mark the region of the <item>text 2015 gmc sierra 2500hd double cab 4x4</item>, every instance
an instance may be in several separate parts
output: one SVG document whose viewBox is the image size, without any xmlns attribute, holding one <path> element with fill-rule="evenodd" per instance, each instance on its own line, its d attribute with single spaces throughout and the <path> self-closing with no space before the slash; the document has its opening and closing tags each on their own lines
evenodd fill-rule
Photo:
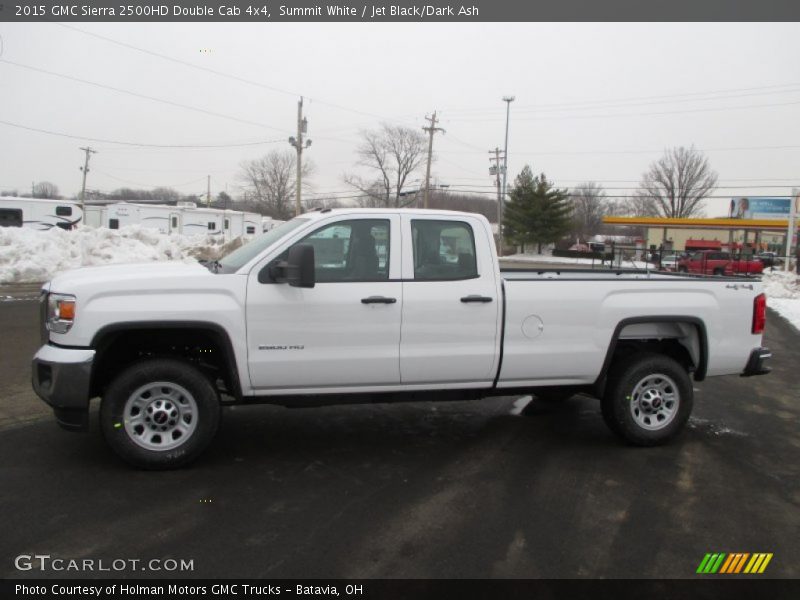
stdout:
<svg viewBox="0 0 800 600">
<path fill-rule="evenodd" d="M 500 271 L 489 222 L 479 215 L 446 211 L 337 209 L 306 213 L 270 231 L 208 267 L 180 263 L 93 267 L 63 273 L 44 286 L 41 299 L 42 344 L 33 361 L 33 386 L 38 395 L 53 407 L 57 421 L 67 429 L 87 429 L 89 399 L 100 397 L 100 427 L 108 443 L 125 461 L 143 468 L 174 468 L 195 459 L 210 442 L 219 426 L 221 407 L 228 403 L 268 402 L 293 407 L 385 400 L 479 398 L 525 392 L 553 400 L 580 391 L 600 397 L 604 420 L 615 433 L 635 445 L 655 445 L 669 440 L 683 428 L 692 410 L 693 383 L 711 376 L 764 374 L 769 351 L 761 346 L 766 302 L 758 280 L 630 271 Z"/>
</svg>

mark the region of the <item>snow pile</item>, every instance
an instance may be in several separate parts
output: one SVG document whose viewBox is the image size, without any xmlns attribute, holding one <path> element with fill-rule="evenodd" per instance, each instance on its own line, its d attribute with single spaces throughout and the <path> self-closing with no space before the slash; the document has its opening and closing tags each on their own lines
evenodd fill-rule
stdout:
<svg viewBox="0 0 800 600">
<path fill-rule="evenodd" d="M 764 271 L 762 279 L 767 297 L 768 306 L 774 310 L 800 330 L 800 276 L 793 271 L 787 272 L 776 270 L 774 271 Z"/>
<path fill-rule="evenodd" d="M 206 235 L 190 236 L 163 233 L 136 225 L 117 230 L 102 228 L 81 228 L 72 232 L 56 228 L 46 231 L 37 231 L 26 228 L 0 227 L 0 283 L 41 282 L 49 280 L 57 273 L 78 267 L 122 263 L 165 261 L 195 262 L 197 258 L 215 258 L 221 247 L 208 239 Z"/>
<path fill-rule="evenodd" d="M 775 271 L 766 270 L 763 274 L 762 279 L 764 286 L 764 290 L 769 298 L 789 298 L 800 299 L 800 276 L 793 271 L 773 270 Z"/>
</svg>

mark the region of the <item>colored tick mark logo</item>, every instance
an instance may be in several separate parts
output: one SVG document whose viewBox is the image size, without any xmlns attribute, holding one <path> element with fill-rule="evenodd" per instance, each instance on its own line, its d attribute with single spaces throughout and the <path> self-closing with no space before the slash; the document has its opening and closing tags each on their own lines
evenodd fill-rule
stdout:
<svg viewBox="0 0 800 600">
<path fill-rule="evenodd" d="M 701 574 L 762 574 L 773 557 L 773 553 L 707 553 L 697 569 L 696 573 Z"/>
</svg>

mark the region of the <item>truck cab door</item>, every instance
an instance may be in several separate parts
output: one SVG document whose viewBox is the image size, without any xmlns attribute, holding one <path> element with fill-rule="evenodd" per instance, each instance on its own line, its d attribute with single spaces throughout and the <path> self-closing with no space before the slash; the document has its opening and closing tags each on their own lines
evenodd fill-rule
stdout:
<svg viewBox="0 0 800 600">
<path fill-rule="evenodd" d="M 403 215 L 403 310 L 400 353 L 401 381 L 405 384 L 421 384 L 439 387 L 488 387 L 492 384 L 498 365 L 503 300 L 497 273 L 496 259 L 492 251 L 494 242 L 480 219 L 463 216 L 407 216 Z"/>
<path fill-rule="evenodd" d="M 396 386 L 400 383 L 399 353 L 402 294 L 400 247 L 400 220 L 398 214 L 364 215 L 350 214 L 320 221 L 319 226 L 300 239 L 289 244 L 248 275 L 247 308 L 247 336 L 249 369 L 251 382 L 257 393 L 289 393 L 340 392 L 385 386 Z M 273 264 L 285 259 L 291 246 L 299 243 L 313 245 L 315 253 L 315 286 L 311 288 L 293 287 L 285 283 L 274 283 L 258 275 Z"/>
</svg>

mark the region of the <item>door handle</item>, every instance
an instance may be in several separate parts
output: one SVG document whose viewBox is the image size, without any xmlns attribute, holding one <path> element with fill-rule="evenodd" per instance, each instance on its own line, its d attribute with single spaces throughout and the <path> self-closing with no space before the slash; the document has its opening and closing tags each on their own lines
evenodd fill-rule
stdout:
<svg viewBox="0 0 800 600">
<path fill-rule="evenodd" d="M 361 299 L 361 303 L 366 304 L 393 304 L 397 302 L 396 298 L 387 297 L 381 296 L 372 296 Z"/>
<path fill-rule="evenodd" d="M 494 298 L 484 296 L 476 295 L 471 295 L 460 298 L 461 303 L 485 303 L 492 302 Z"/>
</svg>

